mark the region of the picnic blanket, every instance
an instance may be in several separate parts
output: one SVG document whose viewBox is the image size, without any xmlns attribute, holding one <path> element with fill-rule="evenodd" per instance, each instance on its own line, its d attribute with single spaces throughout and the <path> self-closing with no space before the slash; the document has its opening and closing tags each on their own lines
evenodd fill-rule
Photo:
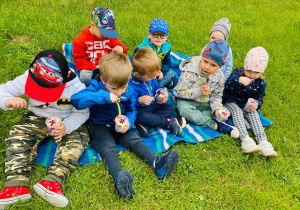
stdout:
<svg viewBox="0 0 300 210">
<path fill-rule="evenodd" d="M 151 128 L 149 131 L 149 135 L 147 138 L 143 138 L 144 143 L 155 153 L 159 153 L 163 152 L 167 150 L 174 144 L 179 141 L 184 141 L 188 143 L 197 143 L 209 140 L 224 135 L 214 130 L 194 125 L 191 123 L 187 123 L 187 126 L 184 128 L 180 137 L 178 137 L 172 134 L 167 130 L 159 128 Z M 49 167 L 52 162 L 55 155 L 57 149 L 56 144 L 52 138 L 47 138 L 38 148 L 38 153 L 36 161 L 37 164 Z M 87 148 L 79 160 L 79 165 L 81 166 L 90 163 L 100 161 L 100 156 L 90 144 L 89 144 Z M 182 61 L 191 55 L 182 55 L 176 52 L 171 52 L 172 69 L 176 74 L 177 82 L 180 75 L 179 65 Z M 69 63 L 69 67 L 74 69 L 76 72 L 76 66 L 72 66 L 73 62 L 72 57 L 72 48 L 71 43 L 67 43 L 63 45 L 65 55 Z M 273 121 L 265 117 L 259 111 L 259 115 L 263 126 L 268 126 L 274 123 Z M 172 90 L 169 90 L 170 97 L 167 103 L 171 104 L 176 107 L 172 96 L 173 94 Z M 232 119 L 230 118 L 225 122 L 231 125 L 233 125 Z M 118 151 L 124 150 L 125 148 L 117 144 Z M 171 117 L 177 117 L 177 111 L 175 111 Z M 245 122 L 248 129 L 250 128 L 249 124 L 246 120 Z"/>
</svg>

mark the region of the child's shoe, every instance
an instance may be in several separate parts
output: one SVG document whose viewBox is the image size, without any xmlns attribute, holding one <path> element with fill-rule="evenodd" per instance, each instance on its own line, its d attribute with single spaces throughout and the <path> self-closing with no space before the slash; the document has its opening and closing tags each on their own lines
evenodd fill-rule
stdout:
<svg viewBox="0 0 300 210">
<path fill-rule="evenodd" d="M 58 207 L 66 207 L 68 204 L 68 199 L 64 196 L 62 191 L 61 188 L 60 183 L 51 181 L 47 181 L 43 180 L 34 185 L 33 187 L 38 195 L 40 196 L 47 201 L 52 205 Z"/>
<path fill-rule="evenodd" d="M 173 148 L 172 148 L 167 155 L 157 157 L 157 158 L 155 161 L 155 168 L 154 168 L 159 180 L 163 180 L 164 178 L 168 178 L 171 174 L 173 170 L 177 164 L 179 159 L 179 154 L 177 150 Z"/>
<path fill-rule="evenodd" d="M 168 131 L 169 129 L 171 133 L 177 136 L 180 136 L 182 132 L 182 129 L 178 122 L 176 118 L 168 118 L 168 119 L 170 122 L 169 126 L 167 127 Z"/>
<path fill-rule="evenodd" d="M 179 115 L 178 116 L 178 123 L 183 130 L 184 126 L 185 128 L 186 126 L 187 122 L 186 124 L 186 119 L 183 117 Z"/>
<path fill-rule="evenodd" d="M 132 174 L 128 171 L 124 170 L 121 170 L 118 175 L 117 179 L 115 181 L 115 186 L 119 194 L 122 199 L 126 199 L 127 198 L 128 200 L 132 199 L 135 192 L 133 188 L 133 178 Z"/>
<path fill-rule="evenodd" d="M 258 145 L 259 146 L 261 150 L 261 154 L 264 156 L 269 157 L 276 157 L 277 155 L 277 154 L 273 147 L 271 143 L 266 140 L 261 141 Z"/>
<path fill-rule="evenodd" d="M 18 186 L 16 187 L 5 187 L 0 193 L 0 208 L 1 210 L 4 209 L 9 208 L 9 206 L 19 201 L 24 202 L 30 199 L 31 197 L 30 193 L 28 188 L 24 186 Z"/>
<path fill-rule="evenodd" d="M 260 152 L 261 150 L 261 149 L 251 137 L 247 136 L 246 138 L 242 140 L 241 144 L 241 148 L 243 153 L 253 153 Z"/>
<path fill-rule="evenodd" d="M 136 122 L 135 124 L 136 128 L 139 133 L 139 134 L 142 138 L 146 138 L 149 134 L 149 126 Z"/>
<path fill-rule="evenodd" d="M 226 134 L 233 138 L 238 138 L 239 136 L 239 132 L 237 128 L 229 125 L 223 122 L 216 121 L 216 122 L 218 126 L 217 131 L 221 133 Z"/>
<path fill-rule="evenodd" d="M 173 81 L 172 81 L 170 82 L 165 86 L 169 89 L 172 89 L 173 85 Z"/>
</svg>

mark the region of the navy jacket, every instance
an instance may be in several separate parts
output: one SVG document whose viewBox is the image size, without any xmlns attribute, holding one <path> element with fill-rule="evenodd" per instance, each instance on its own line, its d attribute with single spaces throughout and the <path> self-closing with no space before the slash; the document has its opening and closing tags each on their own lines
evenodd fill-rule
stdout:
<svg viewBox="0 0 300 210">
<path fill-rule="evenodd" d="M 248 85 L 249 86 L 244 86 L 243 84 L 239 83 L 239 78 L 244 75 L 242 75 L 242 73 L 244 69 L 243 67 L 239 68 L 236 68 L 231 74 L 226 81 L 222 100 L 223 100 L 223 104 L 228 103 L 232 103 L 232 102 L 236 103 L 239 107 L 244 108 L 249 98 L 253 98 L 258 102 L 258 106 L 257 110 L 261 108 L 263 101 L 263 97 L 265 96 L 266 82 L 266 81 L 261 79 L 257 79 L 253 82 Z"/>
</svg>

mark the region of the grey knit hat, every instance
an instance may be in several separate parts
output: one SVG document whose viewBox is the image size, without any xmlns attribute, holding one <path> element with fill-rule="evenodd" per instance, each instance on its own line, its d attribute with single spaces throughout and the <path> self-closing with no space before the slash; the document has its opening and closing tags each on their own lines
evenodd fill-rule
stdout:
<svg viewBox="0 0 300 210">
<path fill-rule="evenodd" d="M 210 36 L 212 32 L 217 31 L 219 31 L 223 33 L 225 37 L 226 42 L 229 36 L 231 25 L 229 22 L 228 18 L 221 18 L 221 19 L 214 23 L 214 24 L 211 29 L 209 36 Z"/>
</svg>

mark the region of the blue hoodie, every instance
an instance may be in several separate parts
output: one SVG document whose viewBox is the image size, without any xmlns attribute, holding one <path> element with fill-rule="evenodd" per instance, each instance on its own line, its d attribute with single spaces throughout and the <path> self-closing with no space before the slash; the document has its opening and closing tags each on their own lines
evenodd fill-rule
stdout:
<svg viewBox="0 0 300 210">
<path fill-rule="evenodd" d="M 171 47 L 170 43 L 167 39 L 166 41 L 161 47 L 159 51 L 158 52 L 157 46 L 151 43 L 150 44 L 150 40 L 148 36 L 146 36 L 144 40 L 142 42 L 135 50 L 133 55 L 139 50 L 144 47 L 150 47 L 158 56 L 161 60 L 162 61 L 162 65 L 161 70 L 163 71 L 167 71 L 170 69 L 171 63 L 171 59 L 170 57 Z"/>
<path fill-rule="evenodd" d="M 90 108 L 90 115 L 89 119 L 95 124 L 108 125 L 113 126 L 115 125 L 114 118 L 120 114 L 125 115 L 128 119 L 130 124 L 129 129 L 130 129 L 134 126 L 134 122 L 136 118 L 135 98 L 133 93 L 133 89 L 128 86 L 127 91 L 118 98 L 122 98 L 121 102 L 110 103 L 110 94 L 103 83 L 98 81 L 94 79 L 90 79 L 89 87 L 80 91 L 72 96 L 71 98 L 73 106 L 79 110 L 87 108 Z M 119 114 L 119 107 L 121 112 Z"/>
<path fill-rule="evenodd" d="M 147 82 L 143 82 L 141 81 L 133 75 L 129 82 L 129 85 L 132 87 L 133 91 L 136 101 L 135 105 L 137 108 L 142 106 L 146 106 L 148 105 L 143 105 L 139 103 L 138 99 L 139 97 L 147 95 L 153 97 L 155 96 L 157 89 L 161 88 L 160 87 L 156 78 Z M 152 104 L 156 101 L 152 101 L 151 104 Z"/>
</svg>

